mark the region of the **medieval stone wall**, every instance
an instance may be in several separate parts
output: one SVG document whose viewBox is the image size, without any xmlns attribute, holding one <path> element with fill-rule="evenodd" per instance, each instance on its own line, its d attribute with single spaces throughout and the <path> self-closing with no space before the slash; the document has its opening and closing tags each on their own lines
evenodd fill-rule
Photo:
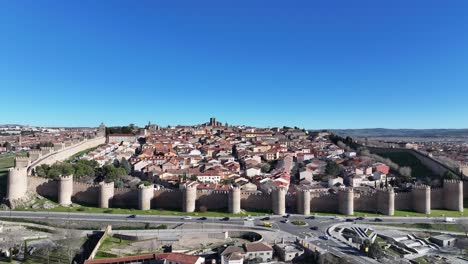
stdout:
<svg viewBox="0 0 468 264">
<path fill-rule="evenodd" d="M 216 210 L 227 209 L 228 207 L 228 191 L 207 191 L 201 190 L 203 191 L 197 191 L 197 195 L 196 206 L 197 210 L 198 210 L 203 206 L 207 208 L 209 210 Z"/>
<path fill-rule="evenodd" d="M 245 210 L 252 211 L 258 210 L 267 211 L 271 211 L 272 209 L 272 201 L 271 194 L 266 194 L 259 192 L 241 192 L 241 208 Z"/>
<path fill-rule="evenodd" d="M 395 210 L 399 210 L 410 211 L 413 209 L 413 197 L 411 193 L 412 192 L 402 192 L 400 193 L 395 193 Z"/>
<path fill-rule="evenodd" d="M 377 207 L 377 201 L 378 201 L 376 192 L 372 192 L 374 193 L 354 193 L 354 209 L 355 211 L 368 212 L 375 212 L 378 210 Z"/>
<path fill-rule="evenodd" d="M 311 212 L 318 212 L 333 213 L 337 213 L 338 211 L 338 195 L 336 194 L 332 194 L 325 192 L 312 192 L 311 195 L 311 204 L 310 206 Z"/>
<path fill-rule="evenodd" d="M 152 203 L 152 208 L 159 209 L 172 209 L 181 210 L 182 208 L 182 192 L 179 190 L 155 190 L 154 193 L 154 197 Z"/>
</svg>

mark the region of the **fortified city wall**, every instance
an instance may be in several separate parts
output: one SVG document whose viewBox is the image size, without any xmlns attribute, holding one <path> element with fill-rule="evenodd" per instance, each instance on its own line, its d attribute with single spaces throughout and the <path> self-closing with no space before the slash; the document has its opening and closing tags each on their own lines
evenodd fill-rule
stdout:
<svg viewBox="0 0 468 264">
<path fill-rule="evenodd" d="M 351 215 L 358 211 L 393 215 L 395 210 L 401 210 L 414 211 L 427 214 L 433 209 L 443 209 L 463 212 L 463 199 L 468 190 L 467 185 L 463 181 L 445 180 L 442 188 L 432 188 L 423 185 L 415 186 L 411 192 L 401 193 L 396 193 L 391 189 L 378 189 L 368 193 L 357 192 L 351 188 L 341 188 L 337 193 L 321 192 L 310 192 L 310 190 L 289 190 L 285 187 L 279 187 L 270 193 L 240 191 L 236 186 L 227 191 L 218 191 L 198 190 L 195 183 L 177 190 L 167 189 L 155 189 L 153 185 L 149 186 L 141 186 L 137 189 L 125 188 L 114 188 L 114 183 L 87 184 L 74 181 L 72 176 L 62 177 L 56 180 L 42 178 L 34 176 L 28 176 L 28 167 L 67 158 L 60 151 L 53 157 L 49 156 L 53 150 L 50 148 L 43 151 L 48 156 L 42 159 L 41 153 L 36 163 L 20 158 L 15 159 L 15 168 L 10 168 L 8 176 L 7 196 L 10 206 L 14 207 L 17 201 L 21 201 L 26 198 L 28 192 L 33 192 L 56 201 L 62 205 L 67 206 L 73 203 L 104 208 L 138 208 L 143 210 L 154 209 L 173 209 L 188 212 L 198 211 L 202 208 L 209 210 L 228 210 L 232 213 L 238 213 L 242 210 L 271 212 L 280 215 L 290 212 L 296 212 L 306 215 L 312 212 L 338 213 Z M 100 144 L 101 140 L 86 140 L 86 144 L 78 143 L 68 148 L 77 151 L 88 148 L 92 145 Z"/>
</svg>

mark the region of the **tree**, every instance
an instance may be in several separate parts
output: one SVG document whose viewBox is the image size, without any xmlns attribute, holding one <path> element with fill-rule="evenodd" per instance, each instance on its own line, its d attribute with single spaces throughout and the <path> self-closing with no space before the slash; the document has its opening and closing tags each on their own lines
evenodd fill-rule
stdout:
<svg viewBox="0 0 468 264">
<path fill-rule="evenodd" d="M 339 174 L 340 170 L 339 166 L 336 162 L 329 160 L 331 161 L 328 161 L 326 166 L 325 171 L 328 175 L 335 176 L 337 176 Z"/>
<path fill-rule="evenodd" d="M 6 141 L 3 145 L 4 149 L 5 147 L 7 151 L 10 151 L 12 147 L 11 143 L 7 142 Z"/>
<path fill-rule="evenodd" d="M 267 173 L 270 172 L 271 167 L 269 163 L 266 163 L 262 165 L 261 170 L 263 173 Z"/>
<path fill-rule="evenodd" d="M 412 174 L 412 169 L 409 167 L 400 167 L 398 170 L 399 174 L 407 178 L 410 178 Z"/>
<path fill-rule="evenodd" d="M 62 163 L 60 167 L 61 167 L 61 171 L 62 175 L 66 176 L 71 175 L 73 175 L 75 172 L 73 165 L 66 163 Z"/>
<path fill-rule="evenodd" d="M 450 171 L 446 171 L 443 176 L 444 179 L 449 180 L 459 180 L 459 177 L 457 175 Z"/>
<path fill-rule="evenodd" d="M 132 169 L 131 165 L 130 164 L 127 159 L 126 160 L 123 156 L 120 162 L 120 166 L 118 167 L 123 168 L 124 168 L 127 174 L 127 175 L 131 173 Z"/>
</svg>

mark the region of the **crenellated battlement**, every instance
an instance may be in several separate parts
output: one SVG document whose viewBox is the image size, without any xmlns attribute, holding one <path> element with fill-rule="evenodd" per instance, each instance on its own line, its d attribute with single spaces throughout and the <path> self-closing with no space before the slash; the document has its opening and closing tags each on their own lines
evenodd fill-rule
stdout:
<svg viewBox="0 0 468 264">
<path fill-rule="evenodd" d="M 354 191 L 352 187 L 341 187 L 343 188 L 339 188 L 338 191 L 338 192 L 347 193 L 353 193 Z"/>
<path fill-rule="evenodd" d="M 429 190 L 430 192 L 431 187 L 427 185 L 421 184 L 417 184 L 413 186 L 413 190 L 418 191 L 427 191 Z"/>
<path fill-rule="evenodd" d="M 139 184 L 141 185 L 138 185 L 138 189 L 154 189 L 154 185 L 150 184 L 152 185 Z"/>
<path fill-rule="evenodd" d="M 446 179 L 443 181 L 444 185 L 447 184 L 459 184 L 463 181 L 455 179 L 454 179 Z"/>
<path fill-rule="evenodd" d="M 228 194 L 229 192 L 230 191 L 220 190 L 197 190 L 197 194 Z"/>
<path fill-rule="evenodd" d="M 99 185 L 103 188 L 114 188 L 114 182 L 112 181 L 113 182 L 109 182 L 101 181 L 103 182 L 99 182 Z"/>
<path fill-rule="evenodd" d="M 61 175 L 60 177 L 59 175 L 59 180 L 62 181 L 68 181 L 73 180 L 73 175 Z"/>
</svg>

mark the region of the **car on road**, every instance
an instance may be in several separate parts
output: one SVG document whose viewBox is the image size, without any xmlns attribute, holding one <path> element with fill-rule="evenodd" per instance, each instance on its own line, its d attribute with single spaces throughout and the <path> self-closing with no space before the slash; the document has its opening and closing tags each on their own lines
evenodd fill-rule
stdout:
<svg viewBox="0 0 468 264">
<path fill-rule="evenodd" d="M 290 214 L 287 214 L 282 217 L 286 218 L 289 218 L 290 216 Z"/>
<path fill-rule="evenodd" d="M 314 220 L 315 218 L 315 216 L 309 216 L 305 218 L 309 220 Z"/>
<path fill-rule="evenodd" d="M 377 222 L 382 222 L 384 221 L 380 218 L 375 218 L 374 221 Z"/>
<path fill-rule="evenodd" d="M 190 216 L 186 216 L 181 219 L 185 220 L 190 220 L 193 218 Z"/>
<path fill-rule="evenodd" d="M 263 222 L 262 226 L 263 225 L 265 227 L 272 227 L 272 224 L 269 222 L 265 222 L 267 221 Z"/>
<path fill-rule="evenodd" d="M 357 217 L 356 220 L 364 220 L 366 218 L 362 217 Z"/>
<path fill-rule="evenodd" d="M 228 217 L 223 217 L 225 218 L 221 218 L 220 221 L 228 221 L 231 219 Z"/>
<path fill-rule="evenodd" d="M 134 214 L 130 215 L 126 218 L 136 218 L 136 215 Z"/>
<path fill-rule="evenodd" d="M 202 217 L 197 220 L 207 220 L 207 217 Z"/>
<path fill-rule="evenodd" d="M 309 228 L 312 230 L 318 230 L 318 226 L 313 226 Z"/>
<path fill-rule="evenodd" d="M 247 221 L 254 221 L 255 219 L 253 217 L 249 216 L 247 217 L 245 217 L 244 220 Z"/>
<path fill-rule="evenodd" d="M 270 219 L 270 217 L 265 217 L 260 220 L 264 221 L 269 221 Z"/>
<path fill-rule="evenodd" d="M 331 238 L 329 236 L 325 235 L 319 237 L 324 240 L 328 240 Z"/>
<path fill-rule="evenodd" d="M 284 223 L 289 223 L 290 222 L 289 219 L 286 219 L 280 222 Z"/>
<path fill-rule="evenodd" d="M 354 222 L 354 219 L 349 218 L 344 221 L 348 222 Z"/>
</svg>

